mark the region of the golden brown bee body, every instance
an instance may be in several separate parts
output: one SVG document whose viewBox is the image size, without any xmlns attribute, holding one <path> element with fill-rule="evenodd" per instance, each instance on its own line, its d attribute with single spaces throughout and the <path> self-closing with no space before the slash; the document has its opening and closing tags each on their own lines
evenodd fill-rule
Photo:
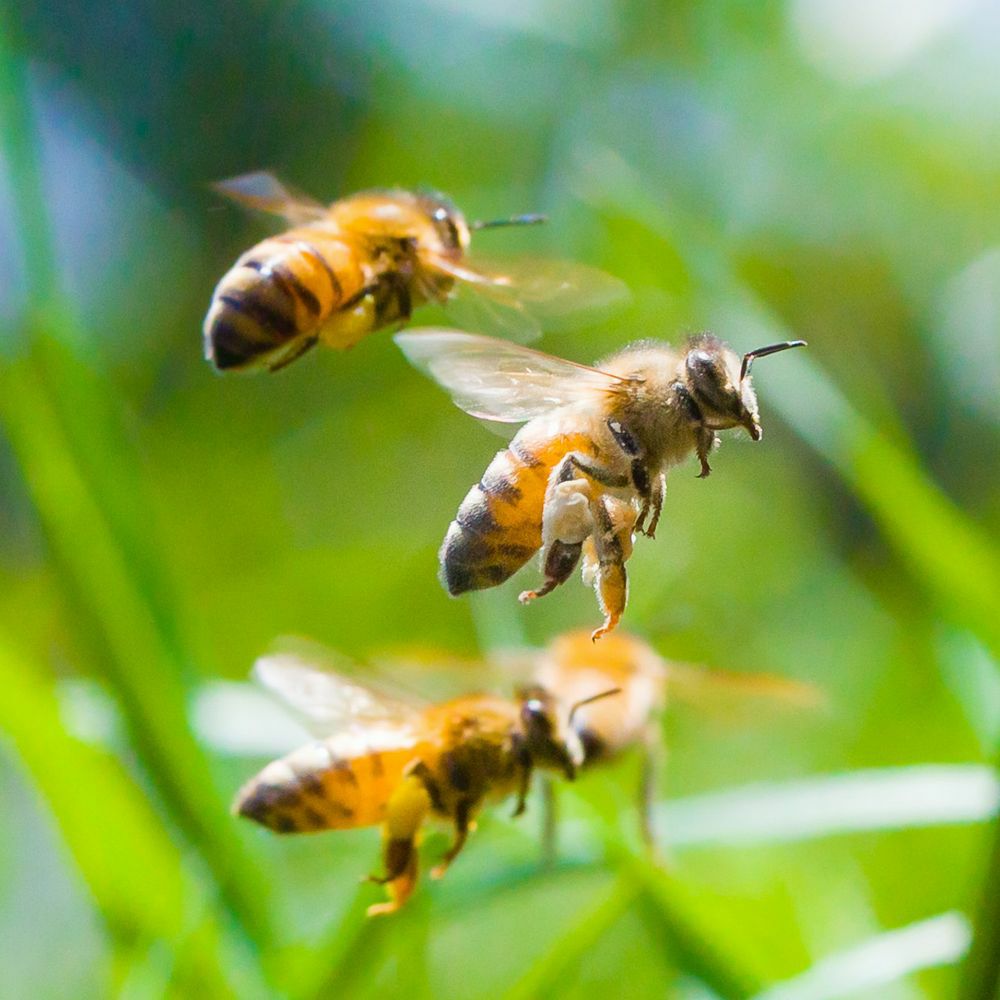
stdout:
<svg viewBox="0 0 1000 1000">
<path fill-rule="evenodd" d="M 462 848 L 474 817 L 485 802 L 518 793 L 518 814 L 522 809 L 534 767 L 555 768 L 571 779 L 584 754 L 572 730 L 555 716 L 553 701 L 540 689 L 530 688 L 515 700 L 491 695 L 473 695 L 418 709 L 391 703 L 343 677 L 318 671 L 296 657 L 278 656 L 258 661 L 258 676 L 294 704 L 342 705 L 344 720 L 333 735 L 300 748 L 267 766 L 244 786 L 235 800 L 234 811 L 282 834 L 382 825 L 385 874 L 375 880 L 387 885 L 390 901 L 371 907 L 369 914 L 392 912 L 404 903 L 418 882 L 416 840 L 429 815 L 452 822 L 455 832 L 454 842 L 433 874 L 440 876 Z"/>
<path fill-rule="evenodd" d="M 566 705 L 578 703 L 595 690 L 618 688 L 619 695 L 581 706 L 574 715 L 573 727 L 584 748 L 584 767 L 611 758 L 632 747 L 652 743 L 655 734 L 650 733 L 666 704 L 669 664 L 645 641 L 620 631 L 598 644 L 593 643 L 588 631 L 577 631 L 555 638 L 539 655 L 534 675 L 536 682 Z"/>
<path fill-rule="evenodd" d="M 666 660 L 644 640 L 619 630 L 596 645 L 586 630 L 561 635 L 531 657 L 531 677 L 565 708 L 575 705 L 569 723 L 583 746 L 585 772 L 635 749 L 641 754 L 638 806 L 641 833 L 649 848 L 656 849 L 653 813 L 658 774 L 664 757 L 661 721 L 670 694 L 675 700 L 694 701 L 717 710 L 728 702 L 759 713 L 762 697 L 771 709 L 782 704 L 785 708 L 814 710 L 823 700 L 813 685 L 769 674 L 728 672 Z M 546 798 L 550 815 L 544 827 L 550 840 L 547 853 L 552 856 L 555 833 L 553 794 Z M 590 702 L 586 700 L 593 691 L 616 689 L 616 696 Z"/>
<path fill-rule="evenodd" d="M 459 406 L 482 419 L 525 423 L 506 450 L 497 453 L 480 482 L 469 491 L 447 533 L 440 554 L 443 582 L 452 595 L 502 584 L 541 548 L 545 579 L 541 588 L 520 594 L 523 603 L 539 598 L 567 580 L 583 556 L 585 579 L 593 583 L 605 621 L 592 635 L 595 639 L 616 627 L 627 602 L 626 564 L 636 532 L 654 535 L 663 502 L 666 470 L 696 453 L 701 464 L 701 478 L 709 474 L 708 456 L 721 430 L 743 426 L 755 441 L 762 437 L 756 398 L 748 373 L 751 359 L 802 343 L 773 345 L 740 357 L 715 337 L 701 334 L 679 350 L 648 340 L 627 347 L 594 369 L 494 339 L 451 331 L 428 330 L 397 335 L 397 341 L 411 361 L 447 388 Z"/>
<path fill-rule="evenodd" d="M 574 711 L 571 724 L 584 749 L 583 770 L 614 759 L 630 749 L 639 749 L 642 755 L 638 800 L 641 835 L 650 848 L 656 850 L 653 811 L 659 765 L 663 756 L 659 720 L 666 704 L 669 665 L 647 642 L 619 631 L 595 645 L 588 631 L 577 631 L 557 637 L 536 655 L 532 678 L 565 706 L 581 702 L 592 690 L 617 689 L 617 696 L 582 705 Z M 550 860 L 555 854 L 555 792 L 550 784 L 546 786 L 545 854 Z"/>
<path fill-rule="evenodd" d="M 625 286 L 593 269 L 557 261 L 529 261 L 519 268 L 483 266 L 469 260 L 470 230 L 537 223 L 543 218 L 533 214 L 471 224 L 445 196 L 397 189 L 365 191 L 325 205 L 291 192 L 271 175 L 257 172 L 215 185 L 218 192 L 249 207 L 281 215 L 293 225 L 285 232 L 265 239 L 242 255 L 217 285 L 203 326 L 205 355 L 220 370 L 278 370 L 320 342 L 334 349 L 348 349 L 373 331 L 407 322 L 414 308 L 428 302 L 446 302 L 459 289 L 469 290 L 468 303 L 477 322 L 489 322 L 517 340 L 537 335 L 539 324 L 531 309 L 553 312 L 621 298 Z"/>
<path fill-rule="evenodd" d="M 264 240 L 242 255 L 218 283 L 204 325 L 205 355 L 220 370 L 262 368 L 277 370 L 320 342 L 337 349 L 348 348 L 373 331 L 407 319 L 413 308 L 431 299 L 444 301 L 456 280 L 444 268 L 461 260 L 470 237 L 463 217 L 443 198 L 397 190 L 363 192 L 324 207 L 287 196 L 274 196 L 272 209 L 304 223 Z M 257 204 L 235 189 L 221 188 L 233 197 Z"/>
</svg>

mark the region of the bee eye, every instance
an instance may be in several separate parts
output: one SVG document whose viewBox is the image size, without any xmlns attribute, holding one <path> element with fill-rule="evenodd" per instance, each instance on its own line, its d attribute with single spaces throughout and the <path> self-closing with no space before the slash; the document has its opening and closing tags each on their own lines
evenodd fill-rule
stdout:
<svg viewBox="0 0 1000 1000">
<path fill-rule="evenodd" d="M 700 404 L 719 412 L 725 412 L 734 405 L 734 396 L 719 356 L 700 349 L 689 351 L 685 363 L 689 378 L 689 389 Z"/>
<path fill-rule="evenodd" d="M 460 247 L 460 235 L 452 215 L 445 206 L 439 206 L 432 212 L 431 217 L 439 237 L 447 249 L 454 250 Z"/>
</svg>

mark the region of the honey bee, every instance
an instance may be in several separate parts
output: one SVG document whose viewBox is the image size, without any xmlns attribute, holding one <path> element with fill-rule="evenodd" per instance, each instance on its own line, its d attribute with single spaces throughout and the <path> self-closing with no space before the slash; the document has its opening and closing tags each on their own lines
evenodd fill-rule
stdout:
<svg viewBox="0 0 1000 1000">
<path fill-rule="evenodd" d="M 635 748 L 642 754 L 638 801 L 641 833 L 648 847 L 656 848 L 652 809 L 662 757 L 661 718 L 667 703 L 668 689 L 687 701 L 709 699 L 715 704 L 723 694 L 762 697 L 791 707 L 813 709 L 823 701 L 819 691 L 810 684 L 762 673 L 735 673 L 666 660 L 641 638 L 620 632 L 595 645 L 585 630 L 562 635 L 530 657 L 532 682 L 547 690 L 561 704 L 568 705 L 584 700 L 588 692 L 615 689 L 616 697 L 581 706 L 573 714 L 572 727 L 583 748 L 583 771 L 612 760 Z M 549 784 L 547 798 L 546 839 L 554 841 L 554 798 Z"/>
<path fill-rule="evenodd" d="M 266 239 L 243 254 L 217 285 L 204 324 L 205 357 L 220 370 L 281 369 L 321 341 L 331 348 L 347 349 L 375 330 L 406 323 L 416 305 L 446 301 L 462 288 L 468 290 L 466 305 L 476 310 L 472 315 L 516 339 L 529 339 L 539 331 L 537 315 L 611 302 L 625 294 L 622 283 L 589 267 L 555 261 L 529 262 L 500 269 L 476 265 L 467 259 L 472 231 L 544 222 L 539 214 L 470 223 L 444 195 L 395 190 L 364 191 L 326 205 L 292 192 L 269 173 L 253 173 L 214 185 L 221 194 L 248 207 L 281 215 L 292 228 Z"/>
<path fill-rule="evenodd" d="M 381 825 L 384 874 L 370 878 L 387 887 L 389 900 L 369 907 L 368 915 L 393 913 L 407 901 L 418 881 L 416 841 L 426 819 L 432 816 L 452 822 L 455 839 L 431 875 L 440 877 L 462 849 L 483 803 L 517 794 L 516 816 L 522 812 L 534 768 L 554 769 L 572 781 L 584 752 L 571 724 L 573 709 L 564 716 L 557 713 L 555 700 L 537 684 L 524 688 L 515 699 L 485 694 L 464 696 L 439 704 L 417 706 L 377 692 L 298 655 L 285 653 L 260 658 L 254 672 L 265 686 L 332 733 L 326 738 L 312 742 L 269 764 L 239 791 L 232 810 L 278 833 L 300 833 Z"/>
<path fill-rule="evenodd" d="M 775 344 L 739 356 L 710 333 L 695 336 L 680 349 L 652 340 L 630 344 L 594 369 L 497 339 L 447 330 L 425 330 L 396 334 L 396 341 L 410 361 L 448 389 L 460 409 L 485 420 L 524 424 L 506 449 L 496 454 L 480 481 L 469 490 L 448 530 L 439 554 L 444 585 L 452 596 L 502 584 L 541 548 L 544 583 L 519 595 L 523 604 L 543 596 L 568 579 L 583 555 L 584 580 L 594 586 L 605 622 L 591 634 L 595 640 L 617 626 L 627 603 L 626 564 L 636 532 L 654 536 L 663 503 L 666 470 L 695 453 L 701 464 L 700 479 L 711 473 L 708 458 L 721 430 L 742 426 L 755 442 L 763 436 L 749 369 L 754 359 L 805 344 L 802 340 Z"/>
</svg>

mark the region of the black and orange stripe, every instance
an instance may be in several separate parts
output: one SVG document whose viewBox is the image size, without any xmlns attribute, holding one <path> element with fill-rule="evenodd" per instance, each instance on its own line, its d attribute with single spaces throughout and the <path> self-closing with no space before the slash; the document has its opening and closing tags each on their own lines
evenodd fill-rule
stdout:
<svg viewBox="0 0 1000 1000">
<path fill-rule="evenodd" d="M 509 447 L 495 456 L 480 481 L 468 492 L 447 532 L 439 554 L 443 582 L 451 595 L 495 586 L 505 581 L 529 561 L 542 545 L 542 520 L 546 491 L 552 470 L 569 451 L 592 452 L 594 445 L 585 435 L 560 434 L 540 442 L 529 441 L 522 433 L 516 436 Z"/>
</svg>

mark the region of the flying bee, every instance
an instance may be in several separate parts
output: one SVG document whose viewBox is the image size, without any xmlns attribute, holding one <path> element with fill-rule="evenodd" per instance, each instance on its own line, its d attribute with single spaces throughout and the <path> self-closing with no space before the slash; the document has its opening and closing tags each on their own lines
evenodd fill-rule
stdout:
<svg viewBox="0 0 1000 1000">
<path fill-rule="evenodd" d="M 622 283 L 589 267 L 554 261 L 537 261 L 490 269 L 467 259 L 472 231 L 543 222 L 543 215 L 527 215 L 470 224 L 446 196 L 395 189 L 365 191 L 325 205 L 291 191 L 268 173 L 253 173 L 214 185 L 217 191 L 245 206 L 283 216 L 292 228 L 264 240 L 243 254 L 217 285 L 204 324 L 205 356 L 220 370 L 281 369 L 321 341 L 331 348 L 347 349 L 375 330 L 407 322 L 414 307 L 427 302 L 443 303 L 463 289 L 474 316 L 516 339 L 529 339 L 539 331 L 537 317 L 587 305 L 607 304 L 624 295 Z"/>
<path fill-rule="evenodd" d="M 753 359 L 805 344 L 802 340 L 775 344 L 739 356 L 710 333 L 692 337 L 680 350 L 658 341 L 634 342 L 594 369 L 493 338 L 446 330 L 426 330 L 396 334 L 396 341 L 410 361 L 448 389 L 460 409 L 485 420 L 524 424 L 506 449 L 498 453 L 461 504 L 439 551 L 443 583 L 452 595 L 499 585 L 542 549 L 543 585 L 520 595 L 522 603 L 534 601 L 567 580 L 585 553 L 585 578 L 593 584 L 605 621 L 591 636 L 596 639 L 616 627 L 627 604 L 626 566 L 636 532 L 653 537 L 660 517 L 667 469 L 696 453 L 703 478 L 711 472 L 708 459 L 720 431 L 742 426 L 755 442 L 763 437 L 750 371 Z"/>
<path fill-rule="evenodd" d="M 735 695 L 741 700 L 763 697 L 790 707 L 812 709 L 822 702 L 821 693 L 810 684 L 762 673 L 735 673 L 667 660 L 640 638 L 620 632 L 595 645 L 586 630 L 561 635 L 542 650 L 530 655 L 530 676 L 562 704 L 581 702 L 589 692 L 614 689 L 617 697 L 581 705 L 573 714 L 572 727 L 583 748 L 583 770 L 614 760 L 633 748 L 641 752 L 641 774 L 638 797 L 641 833 L 648 847 L 656 850 L 653 810 L 658 774 L 663 758 L 661 719 L 667 704 L 668 690 L 684 700 L 708 701 L 717 706 L 724 695 Z M 545 831 L 549 856 L 555 848 L 555 802 L 552 784 L 547 782 Z"/>
<path fill-rule="evenodd" d="M 273 692 L 331 732 L 328 737 L 310 743 L 269 764 L 239 791 L 232 810 L 278 833 L 300 833 L 381 825 L 384 873 L 371 879 L 387 886 L 389 900 L 368 908 L 369 915 L 392 913 L 404 904 L 415 888 L 418 877 L 416 844 L 425 819 L 432 816 L 449 821 L 454 826 L 454 841 L 432 874 L 439 878 L 463 848 L 477 812 L 485 802 L 517 794 L 516 816 L 522 812 L 534 768 L 554 769 L 572 781 L 584 752 L 571 724 L 573 711 L 560 717 L 554 699 L 536 684 L 523 689 L 515 699 L 485 694 L 461 697 L 439 704 L 416 706 L 385 695 L 291 653 L 262 657 L 255 666 L 256 677 Z"/>
</svg>

